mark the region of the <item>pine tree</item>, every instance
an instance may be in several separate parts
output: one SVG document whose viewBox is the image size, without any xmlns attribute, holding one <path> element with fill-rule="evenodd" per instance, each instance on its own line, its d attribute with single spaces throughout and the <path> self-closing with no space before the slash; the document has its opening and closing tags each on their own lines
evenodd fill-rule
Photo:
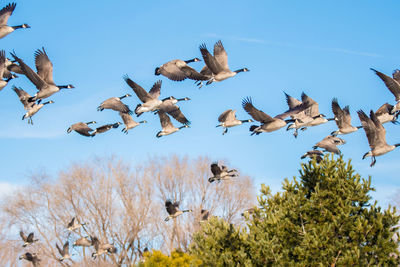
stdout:
<svg viewBox="0 0 400 267">
<path fill-rule="evenodd" d="M 195 236 L 192 247 L 197 249 L 191 251 L 201 258 L 223 258 L 228 251 L 233 261 L 237 258 L 242 261 L 241 267 L 251 262 L 251 266 L 398 266 L 400 262 L 397 237 L 398 223 L 400 218 L 391 207 L 383 211 L 375 202 L 371 204 L 369 192 L 375 190 L 371 186 L 371 178 L 363 179 L 354 171 L 350 161 L 346 164 L 341 157 L 336 160 L 332 157 L 326 156 L 319 164 L 314 160 L 302 165 L 299 179 L 294 177 L 292 181 L 285 179 L 283 186 L 283 191 L 273 195 L 267 186 L 262 185 L 261 194 L 258 198 L 259 204 L 254 213 L 248 216 L 248 228 L 244 231 L 238 231 L 234 239 L 226 235 L 227 231 L 226 227 L 216 227 L 212 229 L 204 228 Z M 221 250 L 213 249 L 217 247 Z"/>
</svg>

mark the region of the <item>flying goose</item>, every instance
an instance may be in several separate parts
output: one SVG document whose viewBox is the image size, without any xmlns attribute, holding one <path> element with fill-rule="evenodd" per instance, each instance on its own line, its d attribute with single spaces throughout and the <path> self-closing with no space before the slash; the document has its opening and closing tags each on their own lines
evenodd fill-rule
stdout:
<svg viewBox="0 0 400 267">
<path fill-rule="evenodd" d="M 237 170 L 233 169 L 232 170 L 228 170 L 226 166 L 223 165 L 219 166 L 217 162 L 215 162 L 211 164 L 211 172 L 214 175 L 207 180 L 211 183 L 215 181 L 227 180 L 233 177 L 237 177 Z"/>
<path fill-rule="evenodd" d="M 228 128 L 240 125 L 243 123 L 250 122 L 255 122 L 251 119 L 245 120 L 239 120 L 237 119 L 235 114 L 236 112 L 236 110 L 229 109 L 225 111 L 218 117 L 218 121 L 221 123 L 216 126 L 217 127 L 222 127 L 224 128 L 223 135 L 227 133 L 228 132 Z"/>
<path fill-rule="evenodd" d="M 156 113 L 159 115 L 160 122 L 162 129 L 162 130 L 157 133 L 156 137 L 159 138 L 162 136 L 167 135 L 169 135 L 178 131 L 183 128 L 189 128 L 189 125 L 187 124 L 184 125 L 178 128 L 177 128 L 174 126 L 173 125 L 170 118 L 169 117 L 164 111 L 160 110 Z"/>
<path fill-rule="evenodd" d="M 94 259 L 97 257 L 102 255 L 103 254 L 108 253 L 112 254 L 117 253 L 117 249 L 113 244 L 103 243 L 104 244 L 100 243 L 100 242 L 97 237 L 93 237 L 92 240 L 93 245 L 95 249 L 95 252 L 91 254 Z"/>
<path fill-rule="evenodd" d="M 96 135 L 97 134 L 106 132 L 111 129 L 114 128 L 118 128 L 120 124 L 123 124 L 120 122 L 116 122 L 118 123 L 108 124 L 104 125 L 97 128 L 93 131 L 92 135 Z"/>
<path fill-rule="evenodd" d="M 318 150 L 310 150 L 312 151 L 308 151 L 300 157 L 302 158 L 300 159 L 303 159 L 307 157 L 311 158 L 311 159 L 315 157 L 316 158 L 316 162 L 319 163 L 323 160 L 323 152 Z"/>
<path fill-rule="evenodd" d="M 317 143 L 313 147 L 313 148 L 315 151 L 318 147 L 323 149 L 326 151 L 331 152 L 336 154 L 340 154 L 341 153 L 339 149 L 338 150 L 337 145 L 342 145 L 346 143 L 346 141 L 338 137 L 330 135 L 324 138 L 324 139 Z"/>
<path fill-rule="evenodd" d="M 392 111 L 394 107 L 393 105 L 386 103 L 385 102 L 375 113 L 375 114 L 380 122 L 383 124 L 388 122 L 392 122 L 394 124 L 399 124 L 399 121 L 398 123 L 397 119 L 400 113 L 400 111 L 396 111 L 396 112 L 392 114 Z"/>
<path fill-rule="evenodd" d="M 26 253 L 20 256 L 19 259 L 20 260 L 24 259 L 33 263 L 31 264 L 35 267 L 39 266 L 39 262 L 41 261 L 38 257 L 36 253 L 34 253 L 26 252 Z"/>
<path fill-rule="evenodd" d="M 128 134 L 128 130 L 135 128 L 137 126 L 142 123 L 147 123 L 146 119 L 138 122 L 134 121 L 131 115 L 127 113 L 119 112 L 119 114 L 123 121 L 125 125 L 125 128 L 122 129 L 122 133 L 123 132 L 127 134 Z"/>
<path fill-rule="evenodd" d="M 127 105 L 121 102 L 121 98 L 122 99 L 126 97 L 130 97 L 132 95 L 128 94 L 126 94 L 120 97 L 112 97 L 104 101 L 99 105 L 97 109 L 98 111 L 102 111 L 105 109 L 111 109 L 118 112 L 124 112 L 122 113 L 132 114 L 132 112 Z"/>
<path fill-rule="evenodd" d="M 179 202 L 173 202 L 170 200 L 166 200 L 165 205 L 167 211 L 169 215 L 169 216 L 165 218 L 165 221 L 170 221 L 168 220 L 173 219 L 187 212 L 192 212 L 192 210 L 191 209 L 185 210 L 179 210 Z"/>
<path fill-rule="evenodd" d="M 36 114 L 42 107 L 48 104 L 54 103 L 52 100 L 43 103 L 37 104 L 34 102 L 29 102 L 30 95 L 21 88 L 18 88 L 14 86 L 11 88 L 15 91 L 18 96 L 21 103 L 22 103 L 24 107 L 27 112 L 23 115 L 22 120 L 26 119 L 24 118 L 29 118 L 28 120 L 28 124 L 33 124 L 32 116 Z"/>
<path fill-rule="evenodd" d="M 242 214 L 241 212 L 241 216 L 243 216 L 243 218 L 246 214 L 249 215 L 253 214 L 255 212 L 255 208 L 248 208 L 250 209 L 246 209 Z"/>
<path fill-rule="evenodd" d="M 184 61 L 179 59 L 173 60 L 166 63 L 155 69 L 155 75 L 158 75 L 157 76 L 161 74 L 171 80 L 176 81 L 182 81 L 186 79 L 186 78 L 191 79 L 196 81 L 207 80 L 209 80 L 204 76 L 199 73 L 194 69 L 187 65 L 188 63 L 202 61 L 198 58 L 194 58 L 189 60 Z"/>
<path fill-rule="evenodd" d="M 4 77 L 5 77 L 6 64 L 6 60 L 5 51 L 4 50 L 0 50 L 0 91 L 7 85 L 10 80 L 19 77 L 14 74 L 10 74 L 4 81 L 3 78 Z"/>
<path fill-rule="evenodd" d="M 135 109 L 135 114 L 139 117 L 142 113 L 155 110 L 159 107 L 158 106 L 162 104 L 162 101 L 158 99 L 160 93 L 162 81 L 160 80 L 156 82 L 150 90 L 149 92 L 143 89 L 143 88 L 133 81 L 126 75 L 123 77 L 126 82 L 133 90 L 138 97 L 143 103 L 144 104 L 138 104 L 136 108 Z"/>
<path fill-rule="evenodd" d="M 295 129 L 294 136 L 297 137 L 298 135 L 298 129 L 304 130 L 311 126 L 316 126 L 327 122 L 335 118 L 326 119 L 324 114 L 319 113 L 319 104 L 303 92 L 301 96 L 304 110 L 295 118 L 293 123 L 289 124 L 286 130 Z"/>
<path fill-rule="evenodd" d="M 33 102 L 37 100 L 41 101 L 42 99 L 46 98 L 63 89 L 70 89 L 75 87 L 71 84 L 65 85 L 56 85 L 53 80 L 53 65 L 48 57 L 46 52 L 44 48 L 41 50 L 39 49 L 35 51 L 35 62 L 37 73 L 34 71 L 19 58 L 16 56 L 15 52 L 11 53 L 15 61 L 19 63 L 19 65 L 26 76 L 36 87 L 39 91 L 35 95 L 35 96 L 30 98 L 28 102 Z"/>
<path fill-rule="evenodd" d="M 34 239 L 34 234 L 32 231 L 27 237 L 21 229 L 19 233 L 21 237 L 24 242 L 25 243 L 21 246 L 24 247 L 25 247 L 29 245 L 33 244 L 33 243 L 38 241 L 38 239 Z"/>
<path fill-rule="evenodd" d="M 372 157 L 372 161 L 370 165 L 371 167 L 375 165 L 376 161 L 376 157 L 387 153 L 393 150 L 400 145 L 400 143 L 393 145 L 388 145 L 386 141 L 386 136 L 385 138 L 386 131 L 382 124 L 378 119 L 375 113 L 371 109 L 370 113 L 370 117 L 367 116 L 364 111 L 360 110 L 357 112 L 368 140 L 369 145 L 371 150 L 364 154 L 362 158 L 363 160 L 367 157 Z"/>
<path fill-rule="evenodd" d="M 94 135 L 88 132 L 90 132 L 94 130 L 87 125 L 96 123 L 95 121 L 91 121 L 86 123 L 80 122 L 73 124 L 67 129 L 67 133 L 69 133 L 73 130 L 80 134 L 81 135 L 89 137 L 93 137 Z"/>
<path fill-rule="evenodd" d="M 73 217 L 69 223 L 67 225 L 67 230 L 71 232 L 84 226 L 85 225 L 87 224 L 83 223 L 79 223 L 77 219 L 75 218 L 77 217 Z"/>
<path fill-rule="evenodd" d="M 393 72 L 392 77 L 390 77 L 372 68 L 371 67 L 372 72 L 373 70 L 377 76 L 384 82 L 386 86 L 395 97 L 395 99 L 397 103 L 391 111 L 392 114 L 396 113 L 395 112 L 400 110 L 400 70 L 397 69 Z"/>
<path fill-rule="evenodd" d="M 162 100 L 162 104 L 158 106 L 158 110 L 161 110 L 167 113 L 174 118 L 174 119 L 183 124 L 190 124 L 190 122 L 184 115 L 176 104 L 180 101 L 187 101 L 191 99 L 187 97 L 186 97 L 178 99 L 172 96 L 171 96 Z"/>
<path fill-rule="evenodd" d="M 10 3 L 2 9 L 0 11 L 0 39 L 6 36 L 14 31 L 14 30 L 19 29 L 25 28 L 29 28 L 31 27 L 27 24 L 24 24 L 16 26 L 8 26 L 7 23 L 9 18 L 12 14 L 16 6 L 16 3 Z"/>
<path fill-rule="evenodd" d="M 73 243 L 73 247 L 80 246 L 85 247 L 89 247 L 93 245 L 92 241 L 87 238 L 89 237 L 82 237 L 78 239 Z"/>
<path fill-rule="evenodd" d="M 61 256 L 58 260 L 61 262 L 66 259 L 71 259 L 71 256 L 69 252 L 69 241 L 66 241 L 64 244 L 62 250 L 58 245 L 58 243 L 56 243 L 56 247 L 59 252 Z"/>
<path fill-rule="evenodd" d="M 208 85 L 215 81 L 219 82 L 231 77 L 235 76 L 237 73 L 250 71 L 246 68 L 239 69 L 235 71 L 231 71 L 229 68 L 227 54 L 220 40 L 215 43 L 214 48 L 214 56 L 210 54 L 210 53 L 207 49 L 206 45 L 204 43 L 199 47 L 203 58 L 208 70 L 206 69 L 202 73 L 209 73 L 208 69 L 212 74 L 211 78 L 207 81 L 206 85 Z"/>
<path fill-rule="evenodd" d="M 252 103 L 252 99 L 250 97 L 246 97 L 248 98 L 243 99 L 242 104 L 244 110 L 255 120 L 261 122 L 261 126 L 253 125 L 250 127 L 250 131 L 252 132 L 251 136 L 252 135 L 256 134 L 257 135 L 263 132 L 270 132 L 275 131 L 285 126 L 286 122 L 282 119 L 275 117 L 274 118 L 268 115 L 262 111 L 254 107 Z"/>
<path fill-rule="evenodd" d="M 361 126 L 355 127 L 351 125 L 351 118 L 350 113 L 349 106 L 347 106 L 342 109 L 338 103 L 337 97 L 332 100 L 332 110 L 334 114 L 334 119 L 339 129 L 331 133 L 332 136 L 335 136 L 339 134 L 348 134 L 356 131 L 361 128 L 363 127 Z"/>
</svg>

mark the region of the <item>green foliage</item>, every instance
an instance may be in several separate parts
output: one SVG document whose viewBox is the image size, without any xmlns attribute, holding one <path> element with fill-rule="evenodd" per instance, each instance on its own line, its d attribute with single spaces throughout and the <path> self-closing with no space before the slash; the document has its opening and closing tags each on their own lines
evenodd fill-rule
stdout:
<svg viewBox="0 0 400 267">
<path fill-rule="evenodd" d="M 212 216 L 207 222 L 203 222 L 202 225 L 201 230 L 194 235 L 192 244 L 189 251 L 202 261 L 202 266 L 251 266 L 251 262 L 248 255 L 249 253 L 249 248 L 246 244 L 247 234 L 240 228 L 236 227 L 232 224 L 230 224 L 221 219 Z"/>
<path fill-rule="evenodd" d="M 181 251 L 176 251 L 172 252 L 170 256 L 164 254 L 160 251 L 156 250 L 153 250 L 152 253 L 148 252 L 144 253 L 144 258 L 143 262 L 138 265 L 141 267 L 157 267 L 161 266 L 170 267 L 180 267 L 199 266 L 202 262 L 193 256 L 188 254 Z"/>
<path fill-rule="evenodd" d="M 233 262 L 241 266 L 249 265 L 258 266 L 398 266 L 400 262 L 398 249 L 397 234 L 399 218 L 396 214 L 396 210 L 391 208 L 383 211 L 378 207 L 376 202 L 371 205 L 368 193 L 373 190 L 370 178 L 364 179 L 354 172 L 350 162 L 345 163 L 342 158 L 335 159 L 325 155 L 324 160 L 318 163 L 314 160 L 302 165 L 299 179 L 295 178 L 291 181 L 285 179 L 282 192 L 272 195 L 269 188 L 263 185 L 261 189 L 261 194 L 258 198 L 259 206 L 252 215 L 247 216 L 248 222 L 248 231 L 233 228 L 233 233 L 229 235 L 230 227 L 222 222 L 212 222 L 195 235 L 191 251 L 207 265 L 213 259 L 217 260 L 217 266 L 229 265 Z M 227 259 L 233 260 L 228 263 Z"/>
</svg>

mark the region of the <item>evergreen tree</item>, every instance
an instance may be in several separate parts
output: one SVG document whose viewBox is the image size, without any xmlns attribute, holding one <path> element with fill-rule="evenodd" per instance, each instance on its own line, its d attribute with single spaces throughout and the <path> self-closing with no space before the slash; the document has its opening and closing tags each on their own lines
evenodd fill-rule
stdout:
<svg viewBox="0 0 400 267">
<path fill-rule="evenodd" d="M 382 211 L 376 202 L 371 204 L 369 192 L 374 190 L 371 186 L 371 178 L 363 179 L 353 171 L 350 161 L 346 164 L 341 157 L 336 159 L 325 156 L 324 160 L 318 163 L 314 160 L 302 165 L 299 179 L 295 178 L 291 181 L 285 179 L 282 192 L 272 195 L 268 187 L 263 185 L 261 190 L 261 194 L 258 198 L 259 206 L 254 213 L 248 216 L 248 226 L 247 231 L 239 231 L 235 237 L 227 240 L 227 229 L 222 227 L 211 230 L 204 228 L 195 237 L 192 246 L 192 252 L 200 258 L 220 259 L 229 251 L 234 262 L 236 258 L 242 261 L 242 266 L 250 261 L 252 266 L 398 266 L 400 262 L 398 249 L 397 234 L 399 218 L 396 214 L 395 209 L 390 208 Z M 220 250 L 213 249 L 220 246 Z M 215 264 L 219 266 L 224 264 Z"/>
<path fill-rule="evenodd" d="M 164 254 L 158 250 L 154 250 L 151 252 L 146 252 L 145 251 L 143 261 L 137 266 L 142 267 L 157 267 L 161 266 L 168 267 L 190 267 L 199 266 L 202 262 L 193 256 L 178 250 L 173 251 L 170 256 Z"/>
</svg>

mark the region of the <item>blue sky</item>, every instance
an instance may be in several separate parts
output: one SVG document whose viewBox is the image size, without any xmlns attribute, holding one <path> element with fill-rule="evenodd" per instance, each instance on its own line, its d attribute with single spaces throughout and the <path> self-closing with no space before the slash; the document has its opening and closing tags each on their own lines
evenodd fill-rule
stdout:
<svg viewBox="0 0 400 267">
<path fill-rule="evenodd" d="M 60 92 L 50 98 L 56 104 L 48 105 L 33 117 L 33 127 L 20 119 L 25 111 L 10 86 L 14 84 L 33 94 L 37 91 L 24 76 L 14 80 L 1 93 L 0 119 L 2 124 L 0 132 L 0 143 L 2 147 L 0 181 L 3 187 L 27 183 L 26 174 L 41 168 L 54 174 L 74 161 L 81 161 L 93 156 L 116 155 L 134 163 L 143 161 L 152 155 L 167 155 L 173 153 L 192 156 L 207 155 L 213 160 L 226 160 L 243 172 L 255 178 L 256 184 L 265 183 L 275 191 L 280 189 L 283 179 L 298 175 L 301 155 L 337 127 L 333 121 L 301 133 L 297 139 L 283 129 L 276 132 L 250 136 L 247 125 L 230 129 L 227 135 L 221 136 L 222 128 L 216 128 L 218 115 L 227 109 L 236 109 L 238 119 L 250 118 L 241 107 L 243 97 L 251 96 L 256 107 L 273 116 L 287 110 L 283 91 L 299 99 L 302 90 L 320 104 L 320 111 L 329 117 L 333 115 L 329 106 L 333 97 L 337 97 L 341 106 L 350 105 L 354 125 L 359 125 L 356 109 L 375 110 L 385 102 L 394 103 L 394 98 L 379 79 L 369 68 L 374 68 L 388 74 L 399 67 L 400 57 L 398 50 L 400 36 L 397 32 L 399 3 L 395 1 L 378 2 L 374 1 L 292 1 L 285 4 L 280 1 L 46 1 L 33 1 L 16 1 L 16 10 L 9 20 L 9 25 L 30 24 L 31 29 L 19 30 L 0 40 L 1 46 L 7 53 L 13 50 L 30 66 L 34 65 L 34 51 L 44 46 L 54 66 L 54 79 L 57 84 L 72 84 L 77 88 Z M 181 109 L 192 122 L 191 128 L 159 139 L 154 136 L 160 129 L 158 117 L 148 113 L 140 117 L 150 122 L 130 131 L 128 135 L 121 133 L 121 128 L 92 138 L 86 138 L 75 133 L 66 134 L 68 126 L 79 121 L 97 121 L 99 125 L 120 121 L 118 114 L 110 110 L 96 111 L 96 107 L 107 98 L 133 92 L 121 78 L 125 74 L 148 90 L 156 80 L 162 79 L 161 98 L 172 95 L 178 98 L 191 97 L 191 101 L 181 103 Z M 244 67 L 250 68 L 250 72 L 242 73 L 233 78 L 198 89 L 192 81 L 174 82 L 154 74 L 155 67 L 176 58 L 185 60 L 201 56 L 198 46 L 204 42 L 210 50 L 218 39 L 222 41 L 228 54 L 229 67 L 234 70 Z M 378 190 L 372 195 L 385 207 L 390 201 L 390 197 L 400 188 L 399 171 L 400 149 L 377 158 L 377 164 L 370 169 L 370 160 L 361 160 L 362 155 L 369 150 L 365 133 L 360 131 L 343 137 L 347 142 L 341 149 L 346 159 L 351 159 L 356 170 L 365 177 L 371 174 L 373 186 Z M 400 139 L 400 126 L 385 123 L 388 144 L 398 143 Z M 133 109 L 138 103 L 137 96 L 123 100 Z M 197 62 L 190 65 L 200 71 L 205 62 Z"/>
</svg>

